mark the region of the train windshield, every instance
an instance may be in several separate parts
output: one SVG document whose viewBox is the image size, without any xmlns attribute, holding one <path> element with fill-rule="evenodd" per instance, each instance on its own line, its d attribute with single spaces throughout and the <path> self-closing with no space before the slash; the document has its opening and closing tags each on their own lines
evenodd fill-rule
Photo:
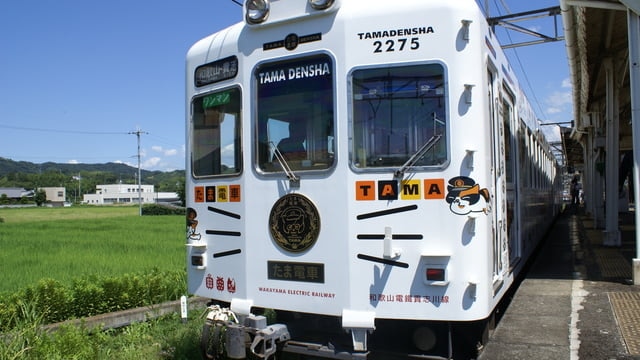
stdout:
<svg viewBox="0 0 640 360">
<path fill-rule="evenodd" d="M 254 74 L 257 92 L 257 127 L 256 131 L 258 168 L 264 172 L 282 172 L 285 165 L 295 171 L 322 170 L 332 167 L 334 160 L 334 86 L 333 63 L 330 57 L 324 54 L 308 57 L 263 64 L 257 68 Z"/>
<path fill-rule="evenodd" d="M 354 70 L 351 77 L 353 133 L 351 162 L 353 169 L 358 170 L 402 167 L 411 162 L 411 167 L 440 167 L 447 163 L 447 137 L 446 88 L 444 67 L 439 64 L 414 65 L 382 67 Z"/>
<path fill-rule="evenodd" d="M 241 165 L 240 128 L 241 121 L 240 116 L 240 108 L 241 100 L 240 89 L 232 88 L 203 95 L 195 98 L 192 102 L 192 113 L 190 139 L 192 144 L 191 155 L 191 167 L 193 176 L 197 177 L 214 176 L 227 176 L 241 173 Z"/>
</svg>

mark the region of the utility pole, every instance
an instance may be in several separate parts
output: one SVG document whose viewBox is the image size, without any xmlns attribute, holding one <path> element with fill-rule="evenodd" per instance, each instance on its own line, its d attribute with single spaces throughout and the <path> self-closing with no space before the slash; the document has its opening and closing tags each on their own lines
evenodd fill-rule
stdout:
<svg viewBox="0 0 640 360">
<path fill-rule="evenodd" d="M 80 197 L 80 202 L 82 202 L 81 185 L 81 174 L 82 173 L 78 172 L 78 190 L 76 198 L 76 202 L 77 202 L 77 198 Z"/>
<path fill-rule="evenodd" d="M 143 134 L 148 134 L 147 132 L 143 132 L 139 127 L 134 131 L 128 133 L 131 134 L 135 134 L 137 137 L 137 154 L 138 170 L 138 174 L 137 178 L 138 182 L 138 194 L 139 212 L 139 216 L 142 216 L 142 208 L 141 185 L 141 163 L 140 140 L 140 135 Z"/>
</svg>

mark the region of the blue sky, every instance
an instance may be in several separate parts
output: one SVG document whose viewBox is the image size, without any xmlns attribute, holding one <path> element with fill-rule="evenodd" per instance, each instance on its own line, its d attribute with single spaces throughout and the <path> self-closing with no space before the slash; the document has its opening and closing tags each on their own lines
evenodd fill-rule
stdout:
<svg viewBox="0 0 640 360">
<path fill-rule="evenodd" d="M 2 2 L 0 10 L 0 157 L 29 162 L 90 163 L 122 162 L 137 166 L 137 139 L 131 132 L 141 129 L 142 169 L 167 171 L 184 168 L 185 151 L 184 74 L 186 52 L 193 43 L 207 35 L 241 20 L 241 7 L 230 0 L 186 0 L 182 1 L 114 0 L 103 2 L 80 0 L 23 0 Z M 571 90 L 568 86 L 568 71 L 564 41 L 508 50 L 508 54 L 524 88 L 540 118 L 546 122 L 571 121 Z M 557 0 L 539 0 L 531 3 L 518 0 L 490 0 L 492 16 L 502 15 L 559 5 Z M 519 24 L 547 34 L 553 33 L 553 18 Z M 513 41 L 519 41 L 520 35 L 510 31 Z M 503 42 L 509 41 L 505 34 L 498 33 Z M 526 79 L 521 69 L 526 67 Z M 477 0 L 484 6 L 486 0 Z"/>
<path fill-rule="evenodd" d="M 563 123 L 570 122 L 573 118 L 572 91 L 566 50 L 564 41 L 558 41 L 504 50 L 519 80 L 520 84 L 540 121 L 544 123 Z M 490 16 L 494 17 L 559 6 L 559 0 L 538 0 L 534 1 L 506 0 L 490 0 Z M 557 30 L 559 36 L 563 36 L 562 17 L 547 17 L 514 23 L 522 27 L 553 37 L 556 31 L 555 21 L 557 21 Z M 496 33 L 502 44 L 517 43 L 538 40 L 537 38 L 514 31 L 497 28 Z M 541 128 L 552 142 L 559 141 L 559 132 L 557 126 L 543 126 Z M 475 0 L 484 8 L 487 0 Z M 570 124 L 562 124 L 562 126 L 570 126 Z"/>
</svg>

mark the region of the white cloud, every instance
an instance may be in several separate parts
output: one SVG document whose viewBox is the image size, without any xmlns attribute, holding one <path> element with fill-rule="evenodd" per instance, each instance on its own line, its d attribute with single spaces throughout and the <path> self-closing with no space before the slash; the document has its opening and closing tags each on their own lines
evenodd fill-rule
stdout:
<svg viewBox="0 0 640 360">
<path fill-rule="evenodd" d="M 561 85 L 563 88 L 567 88 L 572 89 L 572 85 L 571 80 L 570 78 L 564 78 Z"/>
<path fill-rule="evenodd" d="M 572 99 L 572 91 L 555 91 L 548 96 L 546 100 L 547 107 L 546 112 L 549 114 L 557 114 L 571 109 Z"/>
<path fill-rule="evenodd" d="M 161 153 L 166 156 L 171 156 L 176 155 L 178 151 L 175 149 L 165 149 L 161 146 L 155 145 L 156 146 L 152 146 L 151 149 L 156 152 Z"/>
<path fill-rule="evenodd" d="M 558 127 L 556 126 L 541 126 L 540 128 L 544 134 L 546 139 L 551 142 L 556 142 L 560 140 L 560 132 Z"/>
<path fill-rule="evenodd" d="M 123 164 L 132 167 L 137 168 L 137 164 L 131 163 L 133 162 L 117 160 L 114 160 L 110 162 L 112 162 L 118 164 Z"/>
<path fill-rule="evenodd" d="M 182 169 L 184 169 L 184 158 L 175 157 L 177 156 L 179 151 L 175 149 L 164 149 L 159 146 L 155 146 L 150 149 L 151 152 L 159 152 L 167 156 L 173 156 L 170 158 L 165 158 L 162 156 L 152 156 L 148 159 L 141 150 L 141 162 L 140 167 L 145 170 L 156 171 L 172 171 Z M 124 164 L 134 168 L 138 168 L 137 159 L 136 160 L 127 160 L 129 161 L 116 160 L 111 162 Z M 136 156 L 132 157 L 135 159 Z"/>
<path fill-rule="evenodd" d="M 69 160 L 67 163 L 70 164 L 79 164 L 79 161 L 74 159 Z"/>
<path fill-rule="evenodd" d="M 141 165 L 142 168 L 147 169 L 153 168 L 156 166 L 161 162 L 161 158 L 159 157 L 151 157 L 151 158 L 144 160 Z"/>
</svg>

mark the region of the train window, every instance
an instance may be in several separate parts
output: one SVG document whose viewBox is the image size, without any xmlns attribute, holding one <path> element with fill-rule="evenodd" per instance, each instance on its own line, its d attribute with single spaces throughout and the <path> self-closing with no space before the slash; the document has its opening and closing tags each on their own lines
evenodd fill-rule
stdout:
<svg viewBox="0 0 640 360">
<path fill-rule="evenodd" d="M 519 121 L 518 142 L 518 167 L 520 170 L 520 174 L 519 179 L 521 182 L 522 187 L 529 187 L 529 172 L 530 172 L 528 155 L 526 149 L 528 148 L 527 143 L 527 131 L 528 129 L 524 121 L 521 117 Z"/>
<path fill-rule="evenodd" d="M 439 64 L 414 65 L 382 67 L 353 70 L 351 81 L 353 119 L 351 161 L 352 167 L 357 170 L 403 167 L 415 154 L 418 160 L 413 163 L 413 167 L 440 167 L 445 165 L 448 159 L 446 141 L 447 118 L 446 107 L 446 85 L 444 67 Z"/>
<path fill-rule="evenodd" d="M 505 159 L 505 170 L 506 180 L 508 184 L 512 184 L 514 181 L 514 164 L 513 151 L 512 147 L 513 147 L 512 120 L 513 112 L 512 103 L 503 98 L 502 114 L 502 118 L 504 131 L 503 130 L 504 140 L 503 138 L 505 149 L 504 153 Z"/>
<path fill-rule="evenodd" d="M 323 170 L 330 168 L 334 161 L 334 89 L 333 62 L 329 56 L 322 54 L 309 57 L 263 64 L 257 68 L 254 74 L 257 92 L 256 157 L 259 169 L 266 173 L 281 173 L 284 166 L 294 171 Z"/>
<path fill-rule="evenodd" d="M 191 167 L 193 176 L 197 177 L 210 176 L 226 176 L 241 173 L 240 118 L 240 109 L 241 97 L 239 88 L 233 88 L 206 94 L 195 98 L 192 102 L 192 109 L 191 130 L 190 134 L 192 146 L 191 159 Z"/>
</svg>

